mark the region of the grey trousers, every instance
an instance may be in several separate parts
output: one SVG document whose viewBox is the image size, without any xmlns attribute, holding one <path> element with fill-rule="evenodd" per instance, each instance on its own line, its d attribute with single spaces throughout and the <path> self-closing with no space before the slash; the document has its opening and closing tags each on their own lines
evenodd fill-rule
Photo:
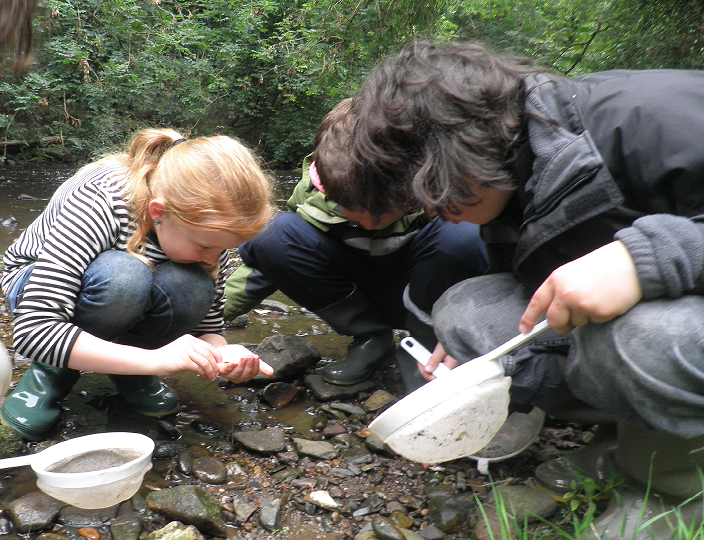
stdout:
<svg viewBox="0 0 704 540">
<path fill-rule="evenodd" d="M 566 337 L 549 330 L 536 338 L 532 345 L 502 358 L 506 373 L 527 386 L 545 384 L 541 372 L 555 372 L 555 359 L 566 353 L 559 362 L 564 382 L 574 396 L 610 417 L 642 427 L 687 438 L 704 435 L 704 296 L 687 296 L 673 300 L 658 300 L 639 303 L 622 316 L 603 324 L 593 324 L 573 330 Z M 511 274 L 494 274 L 470 279 L 453 286 L 435 303 L 432 315 L 433 327 L 446 352 L 462 363 L 489 351 L 518 334 L 518 323 L 531 295 Z M 526 364 L 530 364 L 529 376 L 521 376 Z M 531 348 L 541 352 L 532 355 Z M 554 348 L 555 354 L 544 354 Z"/>
</svg>

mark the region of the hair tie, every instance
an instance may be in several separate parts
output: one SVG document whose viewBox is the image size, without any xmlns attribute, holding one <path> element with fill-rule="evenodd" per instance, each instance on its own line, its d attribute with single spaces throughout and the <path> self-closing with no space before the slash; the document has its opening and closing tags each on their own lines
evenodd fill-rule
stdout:
<svg viewBox="0 0 704 540">
<path fill-rule="evenodd" d="M 174 140 L 172 144 L 172 147 L 174 147 L 186 141 L 188 139 L 183 138 L 179 138 L 179 139 Z"/>
</svg>

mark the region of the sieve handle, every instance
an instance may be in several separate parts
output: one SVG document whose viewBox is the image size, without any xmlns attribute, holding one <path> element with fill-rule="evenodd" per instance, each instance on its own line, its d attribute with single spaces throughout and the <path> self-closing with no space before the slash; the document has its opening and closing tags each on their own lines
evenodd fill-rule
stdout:
<svg viewBox="0 0 704 540">
<path fill-rule="evenodd" d="M 26 455 L 24 456 L 20 456 L 9 458 L 0 459 L 0 469 L 4 469 L 25 466 L 30 465 L 32 461 L 37 455 Z"/>
<path fill-rule="evenodd" d="M 419 363 L 424 366 L 426 365 L 432 353 L 425 348 L 425 347 L 412 337 L 404 337 L 400 343 L 401 347 L 405 350 Z M 450 369 L 444 364 L 440 363 L 431 374 L 437 377 L 450 373 Z"/>
</svg>

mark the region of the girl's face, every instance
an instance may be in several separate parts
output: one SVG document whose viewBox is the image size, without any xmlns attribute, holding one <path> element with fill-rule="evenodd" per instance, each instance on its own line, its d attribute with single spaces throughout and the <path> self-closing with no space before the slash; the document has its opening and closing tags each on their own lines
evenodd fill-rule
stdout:
<svg viewBox="0 0 704 540">
<path fill-rule="evenodd" d="M 512 196 L 514 192 L 513 190 L 501 190 L 477 185 L 472 187 L 477 195 L 476 199 L 477 203 L 462 205 L 456 203 L 455 208 L 456 212 L 442 211 L 439 212 L 441 218 L 446 221 L 454 223 L 465 222 L 469 222 L 479 225 L 483 225 L 498 217 L 505 208 Z M 432 215 L 436 213 L 434 209 L 428 209 L 428 213 Z"/>
<path fill-rule="evenodd" d="M 375 215 L 363 210 L 350 210 L 340 206 L 341 211 L 347 219 L 358 224 L 366 230 L 381 230 L 387 227 L 402 217 L 405 212 L 399 211 L 394 213 L 390 213 L 379 215 Z"/>
<path fill-rule="evenodd" d="M 159 204 L 153 206 L 154 200 L 150 204 L 150 214 L 155 222 L 160 222 L 154 228 L 161 248 L 172 261 L 183 264 L 203 263 L 209 266 L 216 265 L 220 256 L 225 250 L 235 248 L 242 244 L 247 238 L 229 232 L 209 230 L 205 228 L 180 223 L 163 211 L 163 206 Z"/>
</svg>

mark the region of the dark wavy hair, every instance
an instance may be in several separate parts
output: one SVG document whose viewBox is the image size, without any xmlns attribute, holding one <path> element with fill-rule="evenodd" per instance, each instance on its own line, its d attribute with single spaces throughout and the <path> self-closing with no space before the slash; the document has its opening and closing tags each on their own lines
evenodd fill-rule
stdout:
<svg viewBox="0 0 704 540">
<path fill-rule="evenodd" d="M 383 213 L 396 209 L 420 206 L 452 212 L 455 204 L 470 204 L 478 202 L 472 186 L 477 184 L 498 189 L 514 189 L 515 181 L 509 167 L 526 135 L 524 75 L 543 70 L 527 59 L 501 56 L 477 44 L 465 43 L 438 44 L 424 41 L 405 46 L 396 57 L 374 69 L 357 94 L 351 153 L 358 205 L 372 213 Z"/>
</svg>

